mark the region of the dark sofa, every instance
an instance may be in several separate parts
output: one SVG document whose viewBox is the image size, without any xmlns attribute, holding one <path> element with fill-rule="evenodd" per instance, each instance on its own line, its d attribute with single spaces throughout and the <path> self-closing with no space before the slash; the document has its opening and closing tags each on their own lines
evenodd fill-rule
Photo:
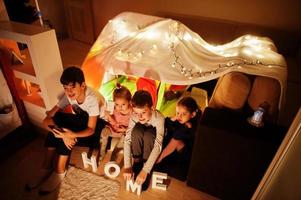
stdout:
<svg viewBox="0 0 301 200">
<path fill-rule="evenodd" d="M 216 109 L 207 107 L 204 112 L 199 126 L 196 135 L 187 181 L 187 185 L 222 199 L 250 199 L 277 150 L 286 132 L 286 128 L 266 123 L 264 128 L 257 128 L 249 124 L 246 120 L 248 116 L 248 112 L 239 112 L 228 109 Z"/>
</svg>

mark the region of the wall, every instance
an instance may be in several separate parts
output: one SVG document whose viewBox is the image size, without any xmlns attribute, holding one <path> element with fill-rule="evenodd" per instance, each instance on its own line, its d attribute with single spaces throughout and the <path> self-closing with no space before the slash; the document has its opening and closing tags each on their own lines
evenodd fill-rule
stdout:
<svg viewBox="0 0 301 200">
<path fill-rule="evenodd" d="M 113 0 L 115 1 L 107 0 L 100 1 L 98 0 L 91 0 L 92 4 L 94 19 L 95 34 L 98 36 L 102 29 L 110 19 L 122 12 L 126 11 L 139 12 L 145 14 L 155 15 L 158 5 L 158 1 L 160 0 L 146 0 L 142 1 L 134 0 Z"/>
<path fill-rule="evenodd" d="M 59 36 L 63 36 L 67 35 L 67 30 L 65 16 L 64 5 L 62 0 L 38 0 L 39 7 L 42 14 L 43 20 L 49 20 L 51 24 L 54 28 L 56 30 L 56 34 Z M 36 1 L 32 0 L 30 2 L 31 5 L 35 6 L 35 2 Z"/>
<path fill-rule="evenodd" d="M 301 30 L 301 5 L 300 0 L 273 0 L 275 1 L 267 0 L 217 0 L 213 1 L 209 0 L 186 0 L 184 5 L 182 0 L 165 0 L 163 1 L 159 1 L 159 6 L 161 11 L 165 11 L 184 14 L 227 20 L 253 24 L 290 30 Z"/>
<path fill-rule="evenodd" d="M 162 1 L 158 0 L 147 0 L 143 1 L 131 0 L 116 0 L 112 1 L 106 0 L 101 1 L 97 0 L 92 0 L 94 20 L 97 36 L 107 21 L 122 11 L 134 11 L 146 14 L 172 13 L 180 15 L 185 15 L 233 21 L 242 23 L 246 23 L 271 27 L 287 30 L 296 30 L 301 32 L 301 5 L 300 0 L 288 0 L 284 1 L 280 0 L 276 0 L 272 1 L 268 0 L 250 0 L 246 1 L 236 0 L 217 0 L 213 1 L 207 0 L 166 0 Z"/>
</svg>

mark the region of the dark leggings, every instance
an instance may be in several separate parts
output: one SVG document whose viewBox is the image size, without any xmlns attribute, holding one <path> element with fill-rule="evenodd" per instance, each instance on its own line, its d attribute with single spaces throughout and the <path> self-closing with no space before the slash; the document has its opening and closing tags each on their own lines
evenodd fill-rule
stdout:
<svg viewBox="0 0 301 200">
<path fill-rule="evenodd" d="M 154 145 L 154 141 L 156 136 L 156 130 L 154 127 L 150 126 L 146 126 L 142 124 L 138 123 L 134 126 L 131 136 L 132 145 L 132 149 L 133 157 L 136 158 L 141 159 L 145 162 L 148 158 L 152 150 Z"/>
<path fill-rule="evenodd" d="M 72 130 L 70 131 L 78 132 L 83 130 L 87 128 L 88 119 L 89 119 L 88 113 L 75 114 L 69 113 L 57 112 L 52 119 L 54 120 L 54 123 L 60 127 L 66 128 Z M 97 122 L 94 134 L 90 136 L 82 138 L 77 138 L 77 142 L 76 145 L 81 146 L 86 146 L 92 148 L 97 148 L 99 147 L 99 143 L 100 133 L 104 126 L 105 126 L 105 122 L 101 119 L 98 119 Z M 49 132 L 46 138 L 45 145 L 47 147 L 51 147 L 56 148 L 56 152 L 60 155 L 70 155 L 71 151 L 65 145 L 62 139 L 60 138 L 56 138 L 52 132 Z"/>
</svg>

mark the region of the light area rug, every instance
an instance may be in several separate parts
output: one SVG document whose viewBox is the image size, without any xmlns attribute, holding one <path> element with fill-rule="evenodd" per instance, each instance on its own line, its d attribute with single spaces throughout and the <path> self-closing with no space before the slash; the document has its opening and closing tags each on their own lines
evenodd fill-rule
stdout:
<svg viewBox="0 0 301 200">
<path fill-rule="evenodd" d="M 114 200 L 117 198 L 118 192 L 120 188 L 120 183 L 114 180 L 107 179 L 94 173 L 85 171 L 74 167 L 70 167 L 64 180 L 61 184 L 59 191 L 58 199 L 61 200 L 100 200 Z"/>
</svg>

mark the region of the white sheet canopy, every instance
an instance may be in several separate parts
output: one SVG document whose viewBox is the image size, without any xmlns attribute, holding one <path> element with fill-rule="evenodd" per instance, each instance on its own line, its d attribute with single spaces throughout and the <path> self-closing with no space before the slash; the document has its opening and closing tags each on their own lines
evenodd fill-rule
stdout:
<svg viewBox="0 0 301 200">
<path fill-rule="evenodd" d="M 281 88 L 281 96 L 282 98 L 286 87 L 286 78 L 287 74 L 286 63 L 282 55 L 278 54 L 274 43 L 268 38 L 249 35 L 242 36 L 227 44 L 215 46 L 207 43 L 200 36 L 178 21 L 135 13 L 126 12 L 120 14 L 108 22 L 91 49 L 88 56 L 93 58 L 105 71 L 113 74 L 142 76 L 177 85 L 190 85 L 214 79 L 232 71 L 236 71 L 254 75 L 264 76 L 273 78 L 279 81 Z"/>
</svg>

